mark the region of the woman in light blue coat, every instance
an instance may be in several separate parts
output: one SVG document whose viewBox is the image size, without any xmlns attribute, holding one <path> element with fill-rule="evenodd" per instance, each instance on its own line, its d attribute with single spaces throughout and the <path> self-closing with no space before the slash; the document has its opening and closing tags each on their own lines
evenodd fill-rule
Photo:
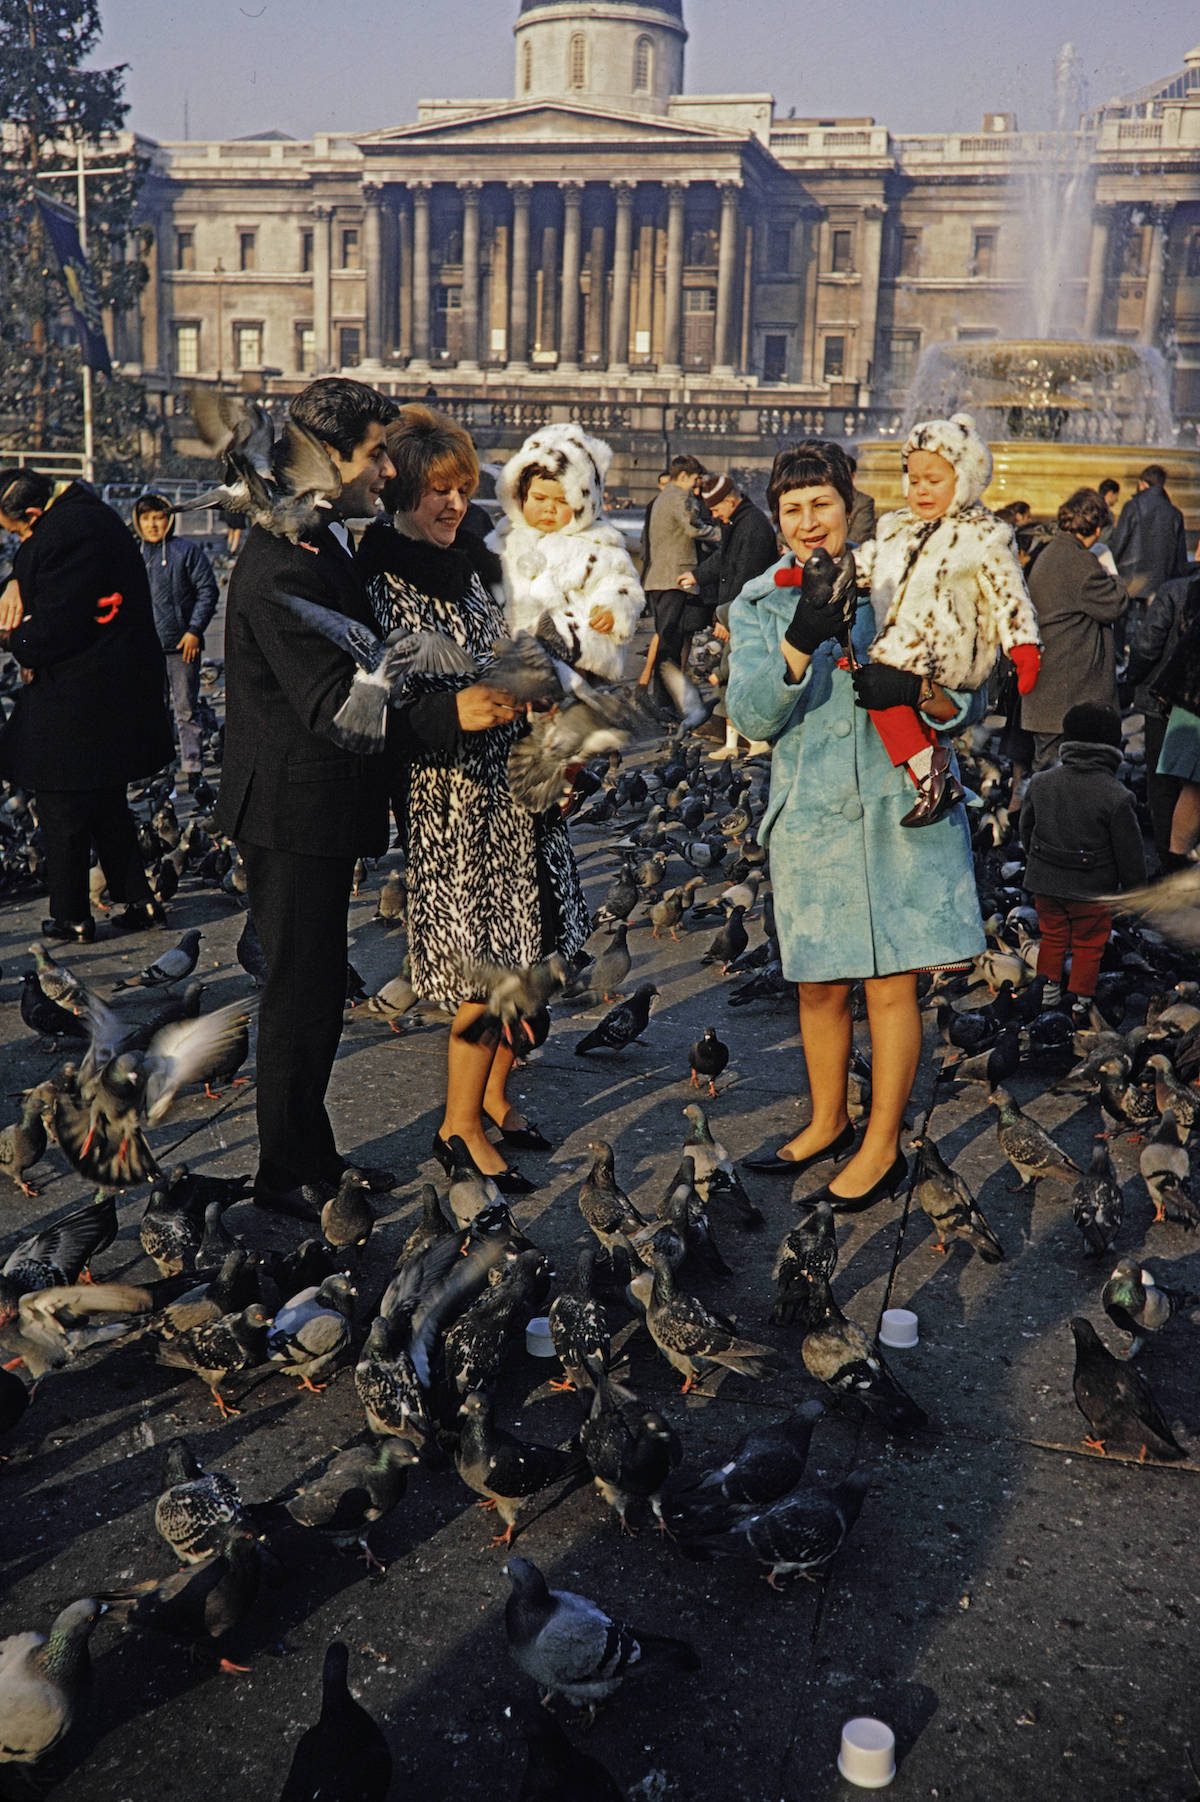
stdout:
<svg viewBox="0 0 1200 1802">
<path fill-rule="evenodd" d="M 961 805 L 919 832 L 901 828 L 914 794 L 906 770 L 893 766 L 865 709 L 896 702 L 886 685 L 898 673 L 864 663 L 877 627 L 870 601 L 849 584 L 846 597 L 821 606 L 789 574 L 820 546 L 837 560 L 845 550 L 853 481 L 839 446 L 813 440 L 779 453 L 767 495 L 789 553 L 743 589 L 730 611 L 731 659 L 726 712 L 744 736 L 772 742 L 771 794 L 759 837 L 768 848 L 777 927 L 785 975 L 799 984 L 799 1016 L 812 1102 L 811 1122 L 773 1155 L 749 1163 L 771 1173 L 792 1174 L 855 1146 L 846 1106 L 846 1081 L 852 1044 L 851 983 L 864 978 L 872 1048 L 872 1107 L 863 1140 L 823 1193 L 838 1212 L 858 1211 L 895 1192 L 906 1173 L 899 1132 L 920 1057 L 921 1025 L 916 990 L 918 971 L 965 964 L 984 948 L 965 811 Z M 955 731 L 982 713 L 982 698 L 923 682 L 919 708 L 934 729 Z M 847 635 L 861 668 L 845 668 Z"/>
</svg>

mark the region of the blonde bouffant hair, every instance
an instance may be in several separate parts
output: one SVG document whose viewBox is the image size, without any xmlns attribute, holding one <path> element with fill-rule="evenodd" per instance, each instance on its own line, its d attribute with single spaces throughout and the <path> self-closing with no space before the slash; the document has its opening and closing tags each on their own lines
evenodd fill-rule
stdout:
<svg viewBox="0 0 1200 1802">
<path fill-rule="evenodd" d="M 392 513 L 412 511 L 430 486 L 443 483 L 467 488 L 473 494 L 479 482 L 479 460 L 469 433 L 451 418 L 417 402 L 403 406 L 386 431 L 386 447 L 396 472 L 383 489 L 383 504 Z"/>
</svg>

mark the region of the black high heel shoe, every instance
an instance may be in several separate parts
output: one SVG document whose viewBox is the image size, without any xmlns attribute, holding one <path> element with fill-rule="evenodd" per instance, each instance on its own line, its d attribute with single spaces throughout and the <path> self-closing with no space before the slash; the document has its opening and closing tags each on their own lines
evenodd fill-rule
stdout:
<svg viewBox="0 0 1200 1802">
<path fill-rule="evenodd" d="M 448 1177 L 453 1175 L 456 1161 L 454 1145 L 461 1147 L 461 1154 L 471 1168 L 480 1174 L 488 1174 L 502 1195 L 509 1196 L 519 1196 L 531 1193 L 539 1186 L 527 1178 L 512 1165 L 497 1173 L 482 1173 L 463 1140 L 455 1138 L 448 1142 L 442 1139 L 439 1132 L 435 1130 L 432 1142 L 432 1152 Z"/>
<path fill-rule="evenodd" d="M 821 1200 L 827 1200 L 835 1214 L 849 1214 L 861 1212 L 894 1195 L 906 1178 L 908 1171 L 907 1159 L 903 1153 L 898 1153 L 892 1165 L 869 1189 L 857 1195 L 842 1195 L 831 1191 L 827 1185 L 814 1196 L 807 1198 L 806 1205 L 811 1206 Z"/>
<path fill-rule="evenodd" d="M 848 1122 L 833 1140 L 817 1151 L 799 1159 L 786 1159 L 776 1153 L 756 1158 L 748 1158 L 741 1160 L 745 1168 L 760 1174 L 796 1176 L 824 1160 L 841 1156 L 852 1149 L 854 1144 L 854 1125 Z"/>
<path fill-rule="evenodd" d="M 548 1151 L 553 1149 L 553 1143 L 534 1125 L 527 1123 L 525 1127 L 513 1129 L 499 1128 L 500 1144 L 519 1150 Z"/>
</svg>

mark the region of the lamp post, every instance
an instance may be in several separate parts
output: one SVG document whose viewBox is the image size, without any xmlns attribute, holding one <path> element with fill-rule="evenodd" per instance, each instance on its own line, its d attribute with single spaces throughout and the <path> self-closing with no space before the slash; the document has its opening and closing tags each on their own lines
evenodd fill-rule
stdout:
<svg viewBox="0 0 1200 1802">
<path fill-rule="evenodd" d="M 217 386 L 221 385 L 223 378 L 223 323 L 222 312 L 223 292 L 222 283 L 225 272 L 222 261 L 218 256 L 213 272 L 216 282 L 216 372 Z"/>
</svg>

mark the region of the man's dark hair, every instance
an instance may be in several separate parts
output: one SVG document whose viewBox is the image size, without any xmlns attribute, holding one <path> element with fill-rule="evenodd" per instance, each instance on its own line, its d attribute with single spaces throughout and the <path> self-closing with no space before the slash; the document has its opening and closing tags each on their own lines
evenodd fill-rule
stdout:
<svg viewBox="0 0 1200 1802">
<path fill-rule="evenodd" d="M 681 454 L 672 458 L 668 473 L 672 480 L 685 473 L 691 476 L 698 476 L 705 474 L 705 467 L 700 460 L 693 456 L 686 454 Z"/>
<path fill-rule="evenodd" d="M 1058 509 L 1057 520 L 1060 531 L 1081 536 L 1090 536 L 1093 532 L 1105 529 L 1111 522 L 1111 515 L 1107 506 L 1097 491 L 1087 488 L 1081 488 L 1073 493 Z"/>
<path fill-rule="evenodd" d="M 845 454 L 846 461 L 852 475 L 857 474 L 858 461 L 856 456 L 851 452 L 847 451 Z"/>
<path fill-rule="evenodd" d="M 829 485 L 835 489 L 849 514 L 854 504 L 853 480 L 845 452 L 836 442 L 811 439 L 784 448 L 776 455 L 767 489 L 767 500 L 772 520 L 778 525 L 780 497 L 789 490 Z"/>
<path fill-rule="evenodd" d="M 1119 494 L 1120 486 L 1118 482 L 1112 478 L 1104 478 L 1099 482 L 1097 492 L 1107 500 L 1109 496 Z"/>
<path fill-rule="evenodd" d="M 13 467 L 0 471 L 0 510 L 10 518 L 19 519 L 31 508 L 45 508 L 55 488 L 52 478 L 28 467 Z"/>
<path fill-rule="evenodd" d="M 391 400 L 366 384 L 345 377 L 323 377 L 311 383 L 291 402 L 290 417 L 343 457 L 348 458 L 365 437 L 368 424 L 377 423 L 387 426 L 396 416 L 398 409 Z"/>
<path fill-rule="evenodd" d="M 1152 464 L 1143 468 L 1140 473 L 1139 479 L 1149 486 L 1165 488 L 1167 481 L 1167 474 L 1162 465 Z"/>
</svg>

